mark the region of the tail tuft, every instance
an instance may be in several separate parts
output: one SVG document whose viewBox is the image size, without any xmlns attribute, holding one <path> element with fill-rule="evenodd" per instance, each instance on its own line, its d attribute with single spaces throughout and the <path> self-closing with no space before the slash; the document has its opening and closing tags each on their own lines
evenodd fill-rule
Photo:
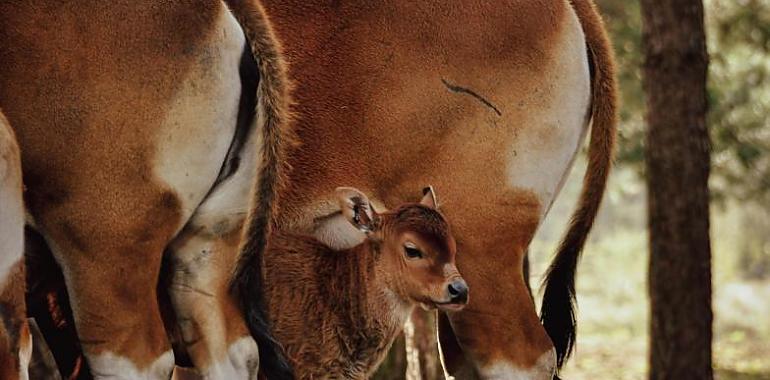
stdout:
<svg viewBox="0 0 770 380">
<path fill-rule="evenodd" d="M 573 351 L 576 337 L 576 308 L 574 284 L 574 271 L 569 270 L 577 265 L 577 254 L 573 252 L 568 255 L 555 259 L 548 271 L 545 282 L 546 285 L 541 308 L 541 320 L 545 329 L 552 340 L 557 354 L 557 367 L 561 368 Z M 567 260 L 572 257 L 574 262 L 558 262 L 559 259 Z"/>
<path fill-rule="evenodd" d="M 557 364 L 560 369 L 574 350 L 576 335 L 576 321 L 575 274 L 580 255 L 599 209 L 606 187 L 607 180 L 612 164 L 617 122 L 617 93 L 613 52 L 602 21 L 594 3 L 589 0 L 572 0 L 571 4 L 576 12 L 585 35 L 592 78 L 591 129 L 588 157 L 588 164 L 577 208 L 573 215 L 567 232 L 561 243 L 544 281 L 545 288 L 541 310 L 541 322 L 551 338 L 557 353 Z"/>
</svg>

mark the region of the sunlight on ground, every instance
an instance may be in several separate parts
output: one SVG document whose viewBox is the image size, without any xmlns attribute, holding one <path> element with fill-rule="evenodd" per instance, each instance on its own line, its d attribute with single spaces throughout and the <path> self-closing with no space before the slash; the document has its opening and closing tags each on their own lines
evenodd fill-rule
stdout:
<svg viewBox="0 0 770 380">
<path fill-rule="evenodd" d="M 647 259 L 647 242 L 643 189 L 631 172 L 617 171 L 612 178 L 610 190 L 595 231 L 587 247 L 578 272 L 577 288 L 579 309 L 577 350 L 563 372 L 563 377 L 571 380 L 604 379 L 645 379 L 647 363 L 648 298 L 646 293 Z M 770 379 L 770 278 L 748 280 L 741 278 L 736 272 L 737 251 L 742 237 L 737 221 L 740 210 L 729 207 L 725 210 L 715 210 L 712 222 L 715 321 L 714 330 L 714 362 L 717 379 L 738 380 Z M 555 205 L 530 250 L 532 262 L 532 284 L 536 288 L 555 248 L 579 189 L 581 169 L 577 168 L 563 194 Z"/>
</svg>

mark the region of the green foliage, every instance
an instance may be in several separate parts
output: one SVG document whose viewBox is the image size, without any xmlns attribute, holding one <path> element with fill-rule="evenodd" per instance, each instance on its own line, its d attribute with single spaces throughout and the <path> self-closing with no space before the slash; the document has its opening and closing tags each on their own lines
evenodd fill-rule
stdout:
<svg viewBox="0 0 770 380">
<path fill-rule="evenodd" d="M 718 201 L 733 199 L 755 202 L 760 205 L 770 205 L 770 123 L 766 117 L 770 112 L 770 0 L 706 0 L 706 19 L 710 57 L 709 89 L 710 113 L 708 122 L 711 133 L 713 152 L 713 170 L 711 186 L 714 199 Z M 641 67 L 643 60 L 641 45 L 641 18 L 638 1 L 598 0 L 615 47 L 618 62 L 622 104 L 619 140 L 618 163 L 632 167 L 638 173 L 643 175 L 644 146 L 644 96 L 641 85 Z"/>
<path fill-rule="evenodd" d="M 715 178 L 711 187 L 718 195 L 744 200 L 756 200 L 765 205 L 770 198 L 770 124 L 766 116 L 770 113 L 770 3 L 765 0 L 714 0 L 709 3 L 708 23 L 711 58 L 710 83 L 709 89 L 711 100 L 710 124 L 714 153 L 713 160 Z"/>
</svg>

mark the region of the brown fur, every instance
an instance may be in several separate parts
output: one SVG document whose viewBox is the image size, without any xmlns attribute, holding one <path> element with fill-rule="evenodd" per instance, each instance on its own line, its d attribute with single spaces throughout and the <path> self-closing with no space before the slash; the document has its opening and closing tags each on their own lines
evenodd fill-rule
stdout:
<svg viewBox="0 0 770 380">
<path fill-rule="evenodd" d="M 176 195 L 159 185 L 151 176 L 152 139 L 162 118 L 164 108 L 187 69 L 183 57 L 194 51 L 207 32 L 216 3 L 196 2 L 174 8 L 157 6 L 155 2 L 131 2 L 105 3 L 97 2 L 59 3 L 11 2 L 0 5 L 0 38 L 3 42 L 0 57 L 4 71 L 0 77 L 0 100 L 14 126 L 21 146 L 28 205 L 38 227 L 56 247 L 57 260 L 64 270 L 81 341 L 87 353 L 115 352 L 133 360 L 140 368 L 147 365 L 168 348 L 155 299 L 155 287 L 163 249 L 182 222 Z M 87 21 L 80 14 L 92 15 Z M 57 41 L 59 46 L 51 46 L 50 41 Z M 40 25 L 57 25 L 49 29 Z M 145 332 L 137 336 L 139 327 Z"/>
<path fill-rule="evenodd" d="M 574 12 L 567 1 L 459 2 L 341 2 L 265 0 L 265 5 L 290 63 L 290 78 L 295 82 L 296 128 L 301 145 L 290 156 L 292 186 L 280 199 L 280 227 L 288 231 L 309 233 L 329 211 L 332 188 L 348 183 L 374 195 L 387 206 L 410 199 L 410 189 L 430 182 L 442 190 L 443 210 L 452 221 L 462 255 L 457 263 L 475 294 L 467 308 L 449 318 L 461 348 L 477 366 L 503 360 L 521 368 L 530 368 L 553 345 L 537 317 L 523 277 L 522 258 L 548 205 L 526 188 L 506 188 L 505 151 L 524 134 L 538 137 L 527 142 L 541 149 L 552 149 L 551 131 L 543 118 L 555 110 L 549 103 L 553 82 L 572 68 L 553 65 L 567 23 Z M 600 125 L 593 134 L 589 183 L 583 215 L 593 215 L 609 160 L 607 136 L 613 131 Z M 594 119 L 603 120 L 614 112 L 612 100 L 598 98 L 615 96 L 608 90 L 594 93 L 594 109 L 604 110 Z M 605 67 L 607 78 L 611 78 L 612 67 Z M 578 235 L 587 233 L 588 228 L 580 228 Z"/>
<path fill-rule="evenodd" d="M 255 1 L 226 0 L 226 2 L 243 27 L 259 67 L 260 79 L 258 98 L 260 103 L 259 116 L 262 120 L 263 158 L 254 193 L 253 206 L 244 251 L 249 252 L 255 248 L 257 257 L 278 218 L 277 205 L 278 197 L 286 185 L 288 169 L 285 151 L 292 145 L 294 136 L 291 127 L 291 116 L 289 112 L 290 98 L 289 91 L 290 85 L 286 73 L 286 66 L 283 60 L 281 48 L 276 39 L 261 5 Z"/>
<path fill-rule="evenodd" d="M 458 272 L 446 272 L 445 265 L 454 266 L 455 245 L 448 226 L 439 213 L 420 205 L 405 205 L 394 211 L 380 216 L 379 227 L 365 242 L 351 249 L 335 251 L 310 237 L 280 233 L 272 238 L 266 254 L 266 292 L 277 338 L 281 341 L 294 364 L 299 379 L 366 379 L 381 361 L 416 304 L 432 305 L 444 295 L 447 282 L 459 278 Z M 412 234 L 420 240 L 427 261 L 424 267 L 410 266 L 404 257 L 401 236 Z"/>
<path fill-rule="evenodd" d="M 162 253 L 196 205 L 182 204 L 182 196 L 167 188 L 153 173 L 159 139 L 168 109 L 178 100 L 179 89 L 191 73 L 200 77 L 192 91 L 207 92 L 205 80 L 221 74 L 206 72 L 212 48 L 206 44 L 222 30 L 215 28 L 225 6 L 217 1 L 191 1 L 169 2 L 123 0 L 106 3 L 90 0 L 73 3 L 52 3 L 45 1 L 13 1 L 0 3 L 0 101 L 16 131 L 21 148 L 29 211 L 37 228 L 51 245 L 66 277 L 79 337 L 87 357 L 109 352 L 130 359 L 141 371 L 169 348 L 155 296 Z M 264 140 L 271 148 L 265 150 L 261 177 L 282 179 L 280 143 L 287 99 L 279 54 L 266 23 L 249 13 L 256 3 L 252 1 L 233 8 L 244 26 L 260 63 L 259 112 L 265 123 Z M 184 137 L 198 143 L 202 132 L 210 133 L 215 125 L 204 131 L 189 130 Z M 240 318 L 234 306 L 223 307 L 228 318 Z M 221 266 L 222 275 L 227 277 L 233 264 Z M 237 246 L 228 240 L 222 243 L 232 250 Z M 260 181 L 268 189 L 277 181 Z M 257 192 L 268 197 L 270 190 Z"/>
<path fill-rule="evenodd" d="M 464 4 L 456 7 L 422 3 L 391 3 L 381 6 L 344 3 L 328 8 L 317 2 L 291 3 L 265 2 L 289 56 L 292 77 L 297 83 L 296 92 L 298 133 L 303 144 L 292 156 L 292 187 L 282 204 L 284 227 L 303 230 L 312 225 L 312 211 L 333 187 L 347 182 L 381 197 L 387 205 L 402 202 L 414 187 L 430 182 L 442 190 L 443 208 L 451 220 L 463 255 L 457 261 L 474 294 L 466 310 L 453 316 L 463 344 L 478 362 L 487 362 L 503 355 L 524 367 L 529 366 L 551 345 L 530 305 L 521 274 L 521 255 L 536 228 L 542 207 L 534 196 L 525 190 L 502 191 L 504 158 L 491 152 L 503 151 L 521 128 L 526 128 L 527 113 L 538 106 L 537 100 L 523 97 L 534 92 L 543 79 L 538 69 L 547 66 L 550 40 L 557 31 L 528 32 L 559 17 L 560 7 L 527 1 L 510 4 Z M 526 108 L 502 107 L 506 120 L 520 120 L 501 123 L 494 113 L 473 98 L 449 92 L 439 80 L 443 77 L 473 88 L 495 102 L 510 105 L 526 102 Z M 351 152 L 359 153 L 350 160 Z"/>
</svg>

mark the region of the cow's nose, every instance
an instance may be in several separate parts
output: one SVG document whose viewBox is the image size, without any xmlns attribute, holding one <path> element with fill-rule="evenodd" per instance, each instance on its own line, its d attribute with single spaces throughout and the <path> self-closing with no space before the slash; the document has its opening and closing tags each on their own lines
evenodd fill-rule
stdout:
<svg viewBox="0 0 770 380">
<path fill-rule="evenodd" d="M 451 282 L 448 286 L 448 290 L 450 297 L 450 302 L 458 304 L 466 304 L 468 300 L 468 287 L 464 280 L 458 279 Z"/>
</svg>

